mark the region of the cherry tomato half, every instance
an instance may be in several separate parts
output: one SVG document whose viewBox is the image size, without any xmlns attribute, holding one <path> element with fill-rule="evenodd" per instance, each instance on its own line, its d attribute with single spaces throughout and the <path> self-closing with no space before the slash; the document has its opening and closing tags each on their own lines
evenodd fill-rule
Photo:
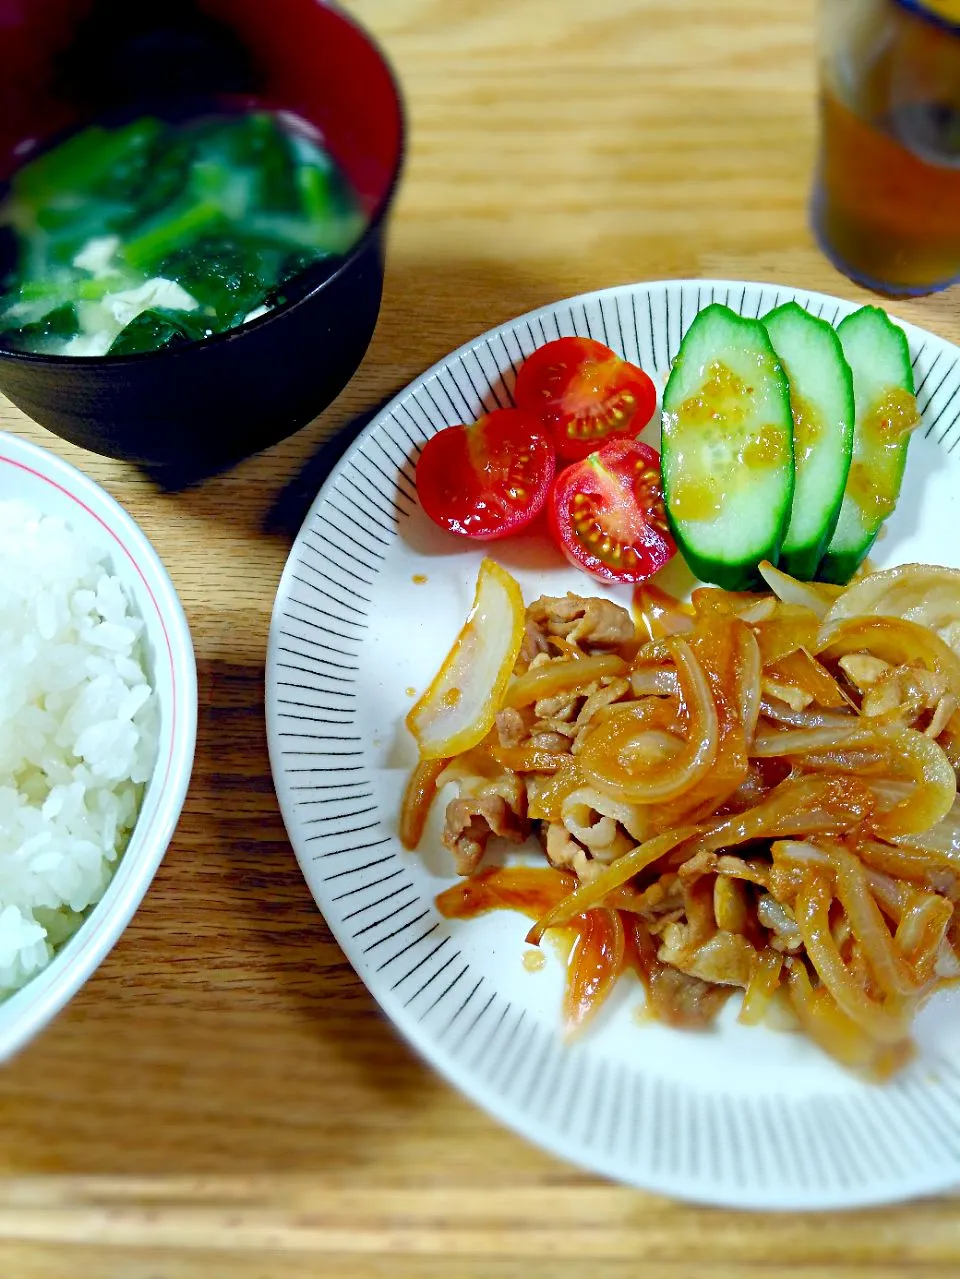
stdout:
<svg viewBox="0 0 960 1279">
<path fill-rule="evenodd" d="M 643 370 L 621 358 L 603 344 L 588 338 L 567 337 L 552 341 L 534 351 L 519 369 L 514 394 L 517 407 L 538 414 L 551 430 L 559 458 L 579 460 L 612 439 L 638 436 L 654 414 L 657 398 L 655 384 Z"/>
<path fill-rule="evenodd" d="M 555 474 L 555 450 L 546 428 L 535 416 L 515 409 L 503 409 L 481 416 L 475 423 L 444 428 L 425 444 L 416 467 L 417 491 L 424 510 L 435 523 L 450 532 L 480 540 L 493 540 L 517 531 L 532 521 L 545 506 Z"/>
<path fill-rule="evenodd" d="M 571 563 L 603 580 L 624 583 L 643 581 L 659 570 L 677 551 L 670 533 L 663 503 L 659 453 L 637 440 L 614 440 L 580 462 L 570 465 L 556 478 L 548 510 L 550 534 Z"/>
</svg>

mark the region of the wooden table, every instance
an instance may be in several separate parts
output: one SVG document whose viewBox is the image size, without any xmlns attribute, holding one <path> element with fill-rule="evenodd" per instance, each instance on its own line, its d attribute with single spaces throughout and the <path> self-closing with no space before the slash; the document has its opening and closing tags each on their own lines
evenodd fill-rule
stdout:
<svg viewBox="0 0 960 1279">
<path fill-rule="evenodd" d="M 395 61 L 408 96 L 412 145 L 391 239 L 386 290 L 379 328 L 364 366 L 334 407 L 299 435 L 200 488 L 164 495 L 132 468 L 68 448 L 0 401 L 0 425 L 63 454 L 106 486 L 139 520 L 171 571 L 194 628 L 202 703 L 195 777 L 178 831 L 161 871 L 121 942 L 70 1007 L 0 1075 L 0 1274 L 16 1279 L 181 1279 L 321 1276 L 459 1279 L 600 1279 L 641 1274 L 647 1279 L 788 1275 L 798 1279 L 884 1275 L 955 1276 L 960 1266 L 960 1211 L 954 1199 L 856 1215 L 761 1217 L 681 1206 L 582 1176 L 497 1126 L 422 1065 L 386 1022 L 325 929 L 291 854 L 272 789 L 263 728 L 263 664 L 270 608 L 291 537 L 322 476 L 312 460 L 322 441 L 464 340 L 524 310 L 579 291 L 644 278 L 707 275 L 773 280 L 859 296 L 817 253 L 806 224 L 805 202 L 814 148 L 814 0 L 588 0 L 353 0 Z M 899 307 L 905 316 L 960 341 L 957 292 Z"/>
</svg>

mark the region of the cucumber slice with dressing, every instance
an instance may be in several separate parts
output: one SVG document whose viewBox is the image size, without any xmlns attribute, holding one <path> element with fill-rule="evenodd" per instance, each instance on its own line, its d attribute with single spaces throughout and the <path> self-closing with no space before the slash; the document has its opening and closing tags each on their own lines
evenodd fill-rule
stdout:
<svg viewBox="0 0 960 1279">
<path fill-rule="evenodd" d="M 794 433 L 795 487 L 790 518 L 778 566 L 800 580 L 812 580 L 836 528 L 851 463 L 855 412 L 853 377 L 836 330 L 829 324 L 813 316 L 793 301 L 769 313 L 763 320 L 775 350 L 789 381 Z"/>
<path fill-rule="evenodd" d="M 910 434 L 919 423 L 912 366 L 906 334 L 879 307 L 863 307 L 842 321 L 836 330 L 853 376 L 856 414 L 852 460 L 836 529 L 817 573 L 825 581 L 846 585 L 869 552 L 883 523 L 893 511 L 900 493 Z"/>
<path fill-rule="evenodd" d="M 788 381 L 762 322 L 743 318 L 725 306 L 713 303 L 697 315 L 684 338 L 665 389 L 663 401 L 662 468 L 666 510 L 673 535 L 691 570 L 701 579 L 729 589 L 742 589 L 761 584 L 756 565 L 763 559 L 777 561 L 790 513 L 794 486 L 793 431 Z"/>
</svg>

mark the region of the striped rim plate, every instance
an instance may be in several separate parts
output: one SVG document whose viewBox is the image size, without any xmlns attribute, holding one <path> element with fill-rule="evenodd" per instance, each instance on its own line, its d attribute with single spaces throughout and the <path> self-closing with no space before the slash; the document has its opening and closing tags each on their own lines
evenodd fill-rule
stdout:
<svg viewBox="0 0 960 1279">
<path fill-rule="evenodd" d="M 714 1031 L 694 1035 L 641 1019 L 639 986 L 625 978 L 587 1035 L 571 1044 L 561 1034 L 562 960 L 548 949 L 546 966 L 532 973 L 523 965 L 525 919 L 505 911 L 468 922 L 447 922 L 435 911 L 435 896 L 455 880 L 435 815 L 418 855 L 401 850 L 396 815 L 414 752 L 402 718 L 438 666 L 470 605 L 482 549 L 446 536 L 425 519 L 415 499 L 414 465 L 421 445 L 439 429 L 509 403 L 517 367 L 534 348 L 562 334 L 599 338 L 652 373 L 660 387 L 693 315 L 714 300 L 754 317 L 792 298 L 832 324 L 856 308 L 836 298 L 768 285 L 712 281 L 671 281 L 610 289 L 542 308 L 470 342 L 415 381 L 370 424 L 331 473 L 305 520 L 282 576 L 273 616 L 267 661 L 267 721 L 273 773 L 290 840 L 317 904 L 354 967 L 396 1026 L 439 1071 L 498 1119 L 563 1158 L 616 1179 L 686 1199 L 745 1207 L 823 1208 L 885 1203 L 960 1184 L 960 995 L 940 994 L 923 1010 L 916 1027 L 918 1059 L 894 1081 L 879 1088 L 857 1081 L 799 1036 L 739 1026 L 732 1000 Z M 960 564 L 960 350 L 907 324 L 924 423 L 912 443 L 903 497 L 872 557 L 878 566 L 914 561 Z M 518 577 L 526 597 L 595 589 L 536 536 L 494 544 L 495 556 Z"/>
</svg>

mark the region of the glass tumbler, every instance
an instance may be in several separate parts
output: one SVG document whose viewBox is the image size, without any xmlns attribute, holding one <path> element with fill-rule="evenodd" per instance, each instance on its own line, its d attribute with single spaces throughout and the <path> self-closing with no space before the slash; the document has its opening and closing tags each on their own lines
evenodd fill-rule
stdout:
<svg viewBox="0 0 960 1279">
<path fill-rule="evenodd" d="M 812 202 L 812 222 L 823 251 L 846 276 L 878 292 L 895 297 L 930 293 L 960 280 L 960 0 L 821 0 L 820 35 L 820 154 Z"/>
</svg>

